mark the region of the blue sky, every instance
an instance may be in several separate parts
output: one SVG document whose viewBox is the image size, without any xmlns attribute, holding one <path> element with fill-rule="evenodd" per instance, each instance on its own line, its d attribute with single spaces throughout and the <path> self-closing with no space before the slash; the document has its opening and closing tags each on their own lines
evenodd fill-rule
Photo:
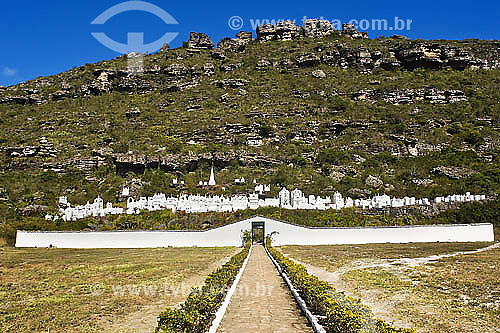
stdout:
<svg viewBox="0 0 500 333">
<path fill-rule="evenodd" d="M 292 1 L 179 1 L 153 0 L 147 1 L 162 8 L 177 20 L 178 25 L 168 25 L 151 13 L 132 11 L 117 15 L 101 26 L 90 25 L 95 18 L 107 9 L 124 1 L 116 0 L 91 0 L 79 1 L 57 0 L 37 1 L 18 0 L 14 1 L 3 1 L 0 16 L 2 31 L 0 35 L 0 85 L 8 86 L 23 81 L 46 75 L 54 74 L 85 64 L 113 58 L 120 55 L 100 44 L 90 32 L 103 32 L 112 39 L 122 43 L 127 43 L 127 32 L 144 32 L 146 44 L 157 40 L 167 32 L 179 32 L 178 36 L 170 43 L 172 47 L 177 47 L 187 40 L 190 31 L 206 32 L 216 44 L 223 37 L 233 37 L 237 31 L 231 30 L 228 21 L 232 16 L 242 17 L 243 26 L 241 30 L 250 31 L 257 20 L 295 19 L 300 24 L 303 17 L 347 21 L 354 19 L 361 20 L 386 19 L 389 27 L 393 26 L 395 17 L 405 20 L 412 20 L 410 30 L 396 31 L 368 30 L 370 37 L 397 33 L 412 38 L 437 39 L 462 39 L 467 38 L 500 39 L 500 4 L 496 1 L 482 1 L 468 2 L 441 0 L 401 1 Z"/>
</svg>

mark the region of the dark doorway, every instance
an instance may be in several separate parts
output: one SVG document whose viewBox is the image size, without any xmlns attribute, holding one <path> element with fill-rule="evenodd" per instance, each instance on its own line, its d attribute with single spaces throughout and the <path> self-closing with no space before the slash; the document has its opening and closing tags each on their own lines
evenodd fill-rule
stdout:
<svg viewBox="0 0 500 333">
<path fill-rule="evenodd" d="M 260 244 L 265 245 L 265 226 L 264 222 L 252 222 L 252 229 L 251 234 L 252 240 L 252 244 Z"/>
</svg>

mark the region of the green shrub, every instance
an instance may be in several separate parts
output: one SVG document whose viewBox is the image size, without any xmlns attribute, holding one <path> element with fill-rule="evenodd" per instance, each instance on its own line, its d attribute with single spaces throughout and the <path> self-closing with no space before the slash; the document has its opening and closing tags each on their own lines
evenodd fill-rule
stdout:
<svg viewBox="0 0 500 333">
<path fill-rule="evenodd" d="M 344 150 L 331 149 L 327 149 L 322 151 L 318 154 L 317 162 L 320 164 L 327 163 L 336 165 L 340 165 L 345 164 L 350 162 L 352 158 L 351 157 L 352 152 L 342 151 Z"/>
<path fill-rule="evenodd" d="M 496 226 L 500 226 L 500 199 L 484 202 L 475 202 L 467 203 L 457 209 L 451 209 L 440 213 L 434 220 L 440 223 L 461 224 L 486 223 L 491 223 Z"/>
</svg>

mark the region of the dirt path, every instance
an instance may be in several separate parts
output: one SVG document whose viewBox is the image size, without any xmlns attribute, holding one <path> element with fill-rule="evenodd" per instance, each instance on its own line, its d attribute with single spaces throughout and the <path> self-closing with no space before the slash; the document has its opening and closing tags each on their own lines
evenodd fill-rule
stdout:
<svg viewBox="0 0 500 333">
<path fill-rule="evenodd" d="M 224 317 L 218 331 L 222 333 L 271 332 L 275 333 L 284 332 L 312 332 L 312 328 L 308 324 L 307 320 L 302 314 L 286 285 L 261 245 L 253 247 L 251 255 Z"/>
<path fill-rule="evenodd" d="M 183 302 L 188 295 L 181 291 L 178 295 L 171 295 L 164 299 L 153 299 L 151 304 L 144 306 L 139 310 L 129 314 L 125 317 L 118 318 L 116 317 L 105 317 L 100 321 L 101 332 L 106 333 L 151 333 L 157 325 L 158 315 L 167 307 L 173 307 L 177 306 Z M 195 276 L 183 282 L 182 286 L 176 286 L 180 289 L 188 291 L 193 287 L 201 287 L 208 275 L 227 262 L 230 258 L 242 249 L 236 249 L 231 255 L 215 263 L 207 263 L 207 269 Z M 176 289 L 175 286 L 171 288 Z"/>
<path fill-rule="evenodd" d="M 485 251 L 489 251 L 500 247 L 500 243 L 496 243 L 490 246 L 469 251 L 460 251 L 448 254 L 432 255 L 427 257 L 413 258 L 381 259 L 373 261 L 368 261 L 358 260 L 354 261 L 349 265 L 347 265 L 337 270 L 337 274 L 342 274 L 352 270 L 372 268 L 391 268 L 403 266 L 409 267 L 409 268 L 427 264 L 438 260 L 462 255 L 467 255 L 480 253 Z"/>
</svg>

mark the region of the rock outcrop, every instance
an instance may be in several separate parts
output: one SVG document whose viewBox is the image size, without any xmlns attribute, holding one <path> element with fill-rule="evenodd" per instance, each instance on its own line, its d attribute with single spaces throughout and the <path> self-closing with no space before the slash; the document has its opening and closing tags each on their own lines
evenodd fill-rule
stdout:
<svg viewBox="0 0 500 333">
<path fill-rule="evenodd" d="M 316 70 L 311 73 L 314 78 L 322 79 L 327 77 L 326 76 L 326 75 L 324 71 L 320 70 Z"/>
<path fill-rule="evenodd" d="M 320 38 L 331 34 L 335 31 L 331 22 L 327 20 L 313 19 L 308 19 L 304 21 L 302 29 L 304 36 L 308 38 Z"/>
<path fill-rule="evenodd" d="M 15 93 L 11 95 L 3 96 L 5 97 L 0 97 L 0 104 L 16 104 L 20 105 L 35 104 L 37 105 L 42 104 L 45 102 L 40 95 L 38 90 L 32 89 L 24 89 L 24 91 L 15 91 Z M 7 91 L 6 87 L 4 90 Z"/>
<path fill-rule="evenodd" d="M 221 72 L 231 72 L 239 69 L 243 66 L 242 65 L 241 63 L 228 63 L 226 64 L 222 64 L 220 68 Z"/>
<path fill-rule="evenodd" d="M 208 76 L 216 75 L 215 74 L 215 67 L 213 63 L 207 63 L 202 66 L 203 75 Z"/>
<path fill-rule="evenodd" d="M 355 25 L 350 23 L 345 23 L 347 24 L 343 24 L 342 29 L 342 34 L 351 38 L 356 39 L 368 38 L 368 34 L 365 32 L 360 32 L 356 29 Z"/>
<path fill-rule="evenodd" d="M 257 70 L 263 70 L 267 69 L 267 68 L 272 66 L 272 63 L 269 61 L 265 59 L 262 59 L 258 61 L 256 67 Z"/>
<path fill-rule="evenodd" d="M 331 34 L 335 32 L 332 23 L 326 20 L 312 19 L 306 19 L 302 27 L 297 26 L 293 21 L 281 21 L 275 24 L 277 25 L 269 24 L 265 24 L 258 26 L 256 30 L 257 36 L 257 40 L 260 42 L 264 42 L 276 40 L 292 40 L 304 37 L 309 38 L 319 38 Z"/>
<path fill-rule="evenodd" d="M 431 173 L 435 174 L 436 175 L 443 175 L 451 179 L 453 179 L 457 180 L 462 178 L 471 176 L 472 175 L 477 173 L 476 171 L 466 168 L 458 167 L 440 166 L 442 167 L 437 167 L 433 169 L 432 169 Z"/>
<path fill-rule="evenodd" d="M 245 86 L 249 84 L 249 81 L 241 79 L 228 79 L 224 80 L 216 81 L 216 86 L 220 88 L 239 88 Z"/>
<path fill-rule="evenodd" d="M 72 94 L 67 90 L 59 90 L 55 92 L 50 94 L 49 95 L 49 99 L 53 101 L 58 101 L 72 96 Z"/>
<path fill-rule="evenodd" d="M 83 84 L 80 89 L 83 95 L 100 95 L 104 94 L 109 93 L 113 90 L 113 79 L 122 79 L 128 76 L 127 71 L 122 70 L 116 71 L 99 69 L 94 71 L 95 80 L 88 84 Z"/>
<path fill-rule="evenodd" d="M 206 34 L 202 33 L 191 32 L 190 35 L 189 41 L 187 43 L 187 47 L 190 49 L 196 49 L 200 50 L 205 49 L 213 49 L 214 45 L 214 44 L 211 40 Z"/>
<path fill-rule="evenodd" d="M 454 47 L 443 45 L 436 43 L 411 43 L 398 49 L 395 55 L 405 68 L 412 70 L 417 68 L 434 69 L 440 69 L 447 66 L 451 67 L 456 70 L 463 70 L 467 68 L 498 68 L 498 63 L 494 61 L 491 62 L 475 57 L 469 52 L 458 47 Z"/>
<path fill-rule="evenodd" d="M 93 157 L 83 158 L 76 158 L 72 160 L 65 164 L 63 168 L 70 166 L 77 169 L 82 171 L 87 172 L 95 170 L 101 166 L 105 165 L 106 161 L 104 157 L 98 156 L 91 156 Z"/>
<path fill-rule="evenodd" d="M 236 34 L 236 38 L 233 39 L 229 38 L 225 38 L 220 41 L 217 46 L 217 49 L 224 50 L 228 50 L 238 52 L 244 51 L 246 47 L 249 43 L 253 41 L 253 37 L 252 32 L 250 32 L 240 31 L 240 32 Z"/>
<path fill-rule="evenodd" d="M 366 189 L 353 188 L 349 190 L 348 189 L 348 194 L 354 198 L 366 198 L 372 195 L 372 193 L 371 191 Z"/>
<path fill-rule="evenodd" d="M 275 39 L 278 40 L 291 40 L 295 39 L 300 36 L 300 30 L 299 28 L 294 22 L 290 21 L 281 21 L 276 24 L 275 29 Z"/>
<path fill-rule="evenodd" d="M 376 177 L 371 175 L 370 175 L 366 178 L 365 183 L 367 186 L 375 188 L 379 188 L 384 185 L 383 181 Z"/>
<path fill-rule="evenodd" d="M 127 118 L 135 118 L 141 115 L 141 112 L 139 108 L 135 108 L 127 110 L 125 114 Z"/>
<path fill-rule="evenodd" d="M 116 194 L 116 200 L 120 202 L 124 202 L 125 201 L 130 197 L 134 198 L 137 200 L 142 196 L 144 183 L 141 179 L 134 178 L 130 180 L 121 185 L 119 190 Z M 129 195 L 127 196 L 123 196 L 123 192 L 124 188 L 128 188 Z"/>
<path fill-rule="evenodd" d="M 125 174 L 128 172 L 133 172 L 139 174 L 143 174 L 146 169 L 155 169 L 160 168 L 167 172 L 190 172 L 196 170 L 200 165 L 213 163 L 217 168 L 224 168 L 236 163 L 242 166 L 258 166 L 267 167 L 279 165 L 280 161 L 253 153 L 249 153 L 244 151 L 228 151 L 226 152 L 221 152 L 198 154 L 190 152 L 181 156 L 168 154 L 158 157 L 150 157 L 138 152 L 130 152 L 126 154 L 118 153 L 101 153 L 101 157 L 108 157 L 112 159 L 118 173 Z"/>
<path fill-rule="evenodd" d="M 175 63 L 163 68 L 162 72 L 169 77 L 173 78 L 178 79 L 186 78 L 189 74 L 190 73 L 188 68 L 183 64 L 179 63 Z"/>
<path fill-rule="evenodd" d="M 0 104 L 15 104 L 24 105 L 28 103 L 29 99 L 25 96 L 21 96 L 11 95 L 13 96 L 9 96 L 2 98 L 0 98 Z"/>
<path fill-rule="evenodd" d="M 8 147 L 4 148 L 7 156 L 11 158 L 23 158 L 30 157 L 28 158 L 41 157 L 41 158 L 48 157 L 57 157 L 57 152 L 54 147 L 53 143 L 49 142 L 45 137 L 41 137 L 39 141 L 40 144 L 37 146 L 28 146 L 12 147 Z"/>
<path fill-rule="evenodd" d="M 379 41 L 382 47 L 354 46 L 341 37 L 358 38 L 366 38 L 365 34 L 356 30 L 353 25 L 345 24 L 342 31 L 335 31 L 330 21 L 309 19 L 300 27 L 291 21 L 279 21 L 276 25 L 266 24 L 257 27 L 257 40 L 261 42 L 310 38 L 318 39 L 335 33 L 337 40 L 323 40 L 310 50 L 298 54 L 295 48 L 283 47 L 281 59 L 260 59 L 255 68 L 259 70 L 266 70 L 272 66 L 285 73 L 297 67 L 314 67 L 322 64 L 345 69 L 352 68 L 364 73 L 368 73 L 375 69 L 394 70 L 400 69 L 413 70 L 420 68 L 431 70 L 450 68 L 455 70 L 474 69 L 500 69 L 500 48 L 494 43 L 479 43 L 477 47 L 472 47 L 467 43 L 459 44 L 453 43 L 412 41 L 396 36 Z M 206 34 L 192 32 L 187 43 L 187 53 L 165 48 L 161 51 L 168 57 L 179 61 L 164 67 L 153 63 L 144 69 L 144 76 L 133 75 L 126 70 L 116 70 L 108 68 L 100 68 L 93 70 L 93 79 L 78 85 L 68 83 L 67 78 L 61 83 L 46 79 L 38 79 L 33 81 L 35 89 L 17 88 L 12 87 L 0 89 L 0 104 L 39 105 L 47 102 L 92 95 L 98 96 L 116 91 L 127 93 L 147 93 L 155 91 L 173 92 L 196 87 L 198 83 L 198 77 L 215 75 L 215 68 L 187 67 L 182 60 L 205 49 L 212 49 L 214 44 Z M 450 90 L 438 91 L 431 89 L 402 89 L 384 94 L 383 99 L 390 104 L 408 104 L 418 100 L 425 100 L 437 104 L 452 103 L 465 100 L 463 92 Z M 227 60 L 226 52 L 242 52 L 253 40 L 252 32 L 240 31 L 234 39 L 227 38 L 222 40 L 210 54 L 214 62 Z M 354 94 L 354 99 L 378 100 L 382 98 L 382 94 L 376 91 L 364 90 Z M 214 66 L 225 72 L 238 70 L 238 65 L 234 63 L 218 63 Z M 73 76 L 84 68 L 73 69 Z M 294 53 L 290 57 L 285 53 Z"/>
<path fill-rule="evenodd" d="M 260 42 L 264 42 L 271 41 L 276 39 L 276 30 L 274 25 L 270 24 L 264 24 L 257 27 L 256 32 L 257 36 L 257 40 Z"/>
<path fill-rule="evenodd" d="M 40 205 L 29 205 L 23 209 L 23 215 L 26 216 L 35 216 L 40 215 L 45 212 L 48 211 L 49 207 L 48 206 Z"/>
<path fill-rule="evenodd" d="M 318 65 L 320 62 L 320 58 L 316 55 L 312 53 L 308 53 L 297 56 L 296 61 L 297 65 L 300 67 L 310 67 Z"/>
<path fill-rule="evenodd" d="M 386 93 L 371 89 L 362 90 L 355 93 L 351 96 L 354 100 L 361 101 L 368 101 L 374 103 L 381 101 L 394 105 L 407 104 L 411 104 L 421 100 L 433 104 L 440 104 L 455 103 L 468 100 L 463 91 L 456 90 L 440 90 L 428 88 L 422 88 L 420 89 L 401 89 Z"/>
</svg>

